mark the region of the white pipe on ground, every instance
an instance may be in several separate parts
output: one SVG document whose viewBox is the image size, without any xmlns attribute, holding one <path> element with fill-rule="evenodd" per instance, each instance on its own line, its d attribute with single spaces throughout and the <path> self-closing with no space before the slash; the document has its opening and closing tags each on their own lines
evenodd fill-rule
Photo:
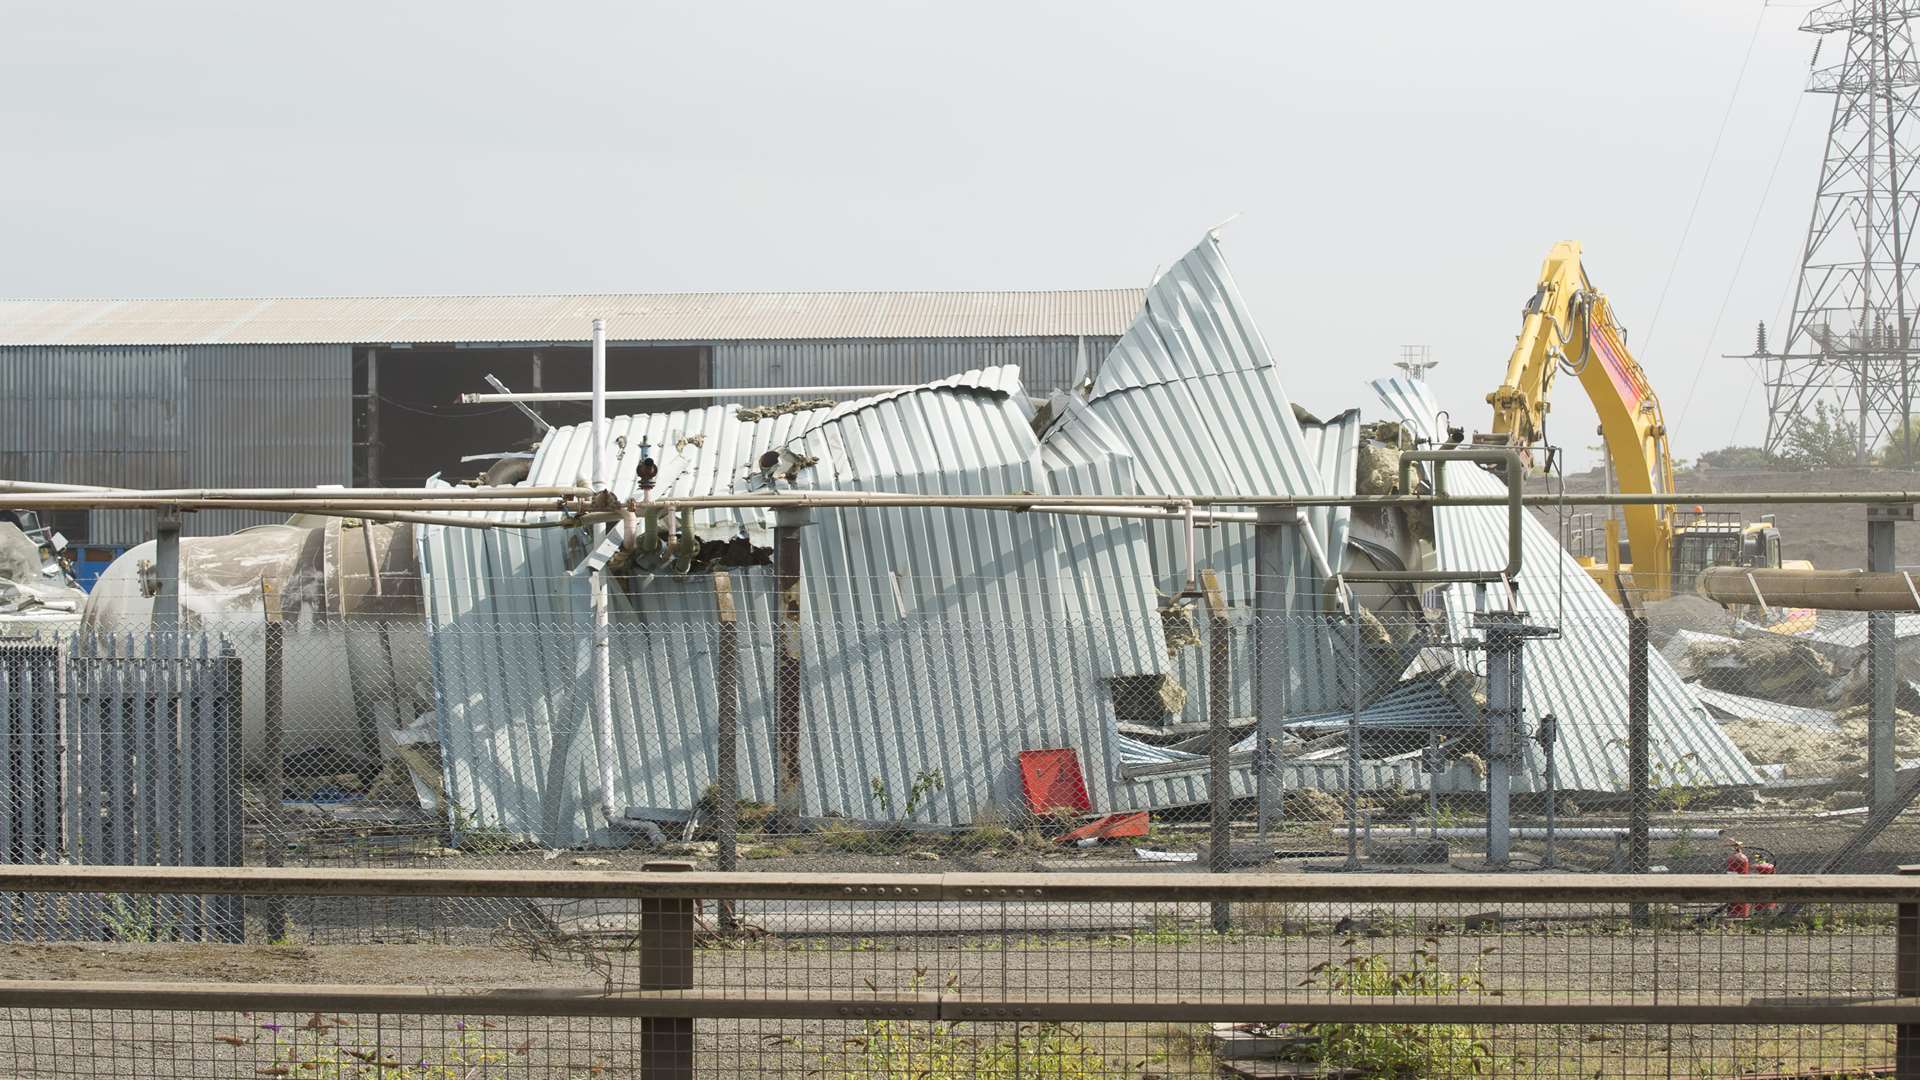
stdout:
<svg viewBox="0 0 1920 1080">
<path fill-rule="evenodd" d="M 1476 839 L 1485 837 L 1485 824 L 1466 827 L 1445 827 L 1435 830 L 1422 827 L 1373 827 L 1369 834 L 1376 838 L 1397 839 L 1420 839 L 1435 836 L 1447 839 Z M 1555 839 L 1613 839 L 1626 837 L 1630 830 L 1625 826 L 1615 827 L 1566 827 L 1553 830 Z M 1649 839 L 1666 840 L 1685 839 L 1716 839 L 1725 835 L 1724 830 L 1709 828 L 1660 827 L 1649 829 Z M 1540 827 L 1515 827 L 1508 830 L 1509 837 L 1521 839 L 1545 839 L 1548 830 Z"/>
</svg>

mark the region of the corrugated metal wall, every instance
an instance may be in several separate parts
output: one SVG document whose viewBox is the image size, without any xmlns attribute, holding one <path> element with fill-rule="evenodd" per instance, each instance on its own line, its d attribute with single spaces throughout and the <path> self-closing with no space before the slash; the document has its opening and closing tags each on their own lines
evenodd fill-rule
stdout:
<svg viewBox="0 0 1920 1080">
<path fill-rule="evenodd" d="M 770 341 L 713 342 L 711 376 L 713 387 L 904 384 L 931 381 L 963 371 L 1000 366 L 1018 366 L 1026 392 L 1042 397 L 1051 389 L 1071 387 L 1097 365 L 1119 338 L 1111 336 L 1039 338 Z"/>
<path fill-rule="evenodd" d="M 47 482 L 157 488 L 192 486 L 297 486 L 350 482 L 352 385 L 349 347 L 341 345 L 235 345 L 178 347 L 0 347 L 0 477 Z M 91 542 L 136 543 L 151 536 L 147 513 L 102 511 L 93 515 Z M 226 511 L 188 515 L 183 526 L 189 535 L 215 535 L 273 519 L 272 515 Z"/>
</svg>

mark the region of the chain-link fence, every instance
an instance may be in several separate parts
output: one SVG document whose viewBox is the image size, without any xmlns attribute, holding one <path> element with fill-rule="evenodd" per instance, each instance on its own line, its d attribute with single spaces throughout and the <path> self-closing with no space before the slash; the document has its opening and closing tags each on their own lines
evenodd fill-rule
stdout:
<svg viewBox="0 0 1920 1080">
<path fill-rule="evenodd" d="M 157 636 L 101 623 L 0 646 L 5 858 L 13 862 L 623 868 L 666 856 L 736 870 L 1364 869 L 1443 868 L 1793 872 L 1888 869 L 1915 846 L 1904 804 L 1920 748 L 1917 634 L 1889 617 L 1884 677 L 1871 677 L 1866 615 L 1728 611 L 1690 598 L 1653 604 L 1639 625 L 1615 608 L 1573 610 L 1539 596 L 1521 613 L 1507 594 L 1430 609 L 1324 597 L 1323 609 L 1266 616 L 1201 587 L 1135 619 L 1068 618 L 920 602 L 895 610 L 782 613 L 765 582 L 724 573 L 686 585 L 645 612 L 618 604 L 601 634 L 586 607 L 464 618 L 193 615 L 179 634 Z"/>
<path fill-rule="evenodd" d="M 1015 873 L 1028 889 L 1088 872 L 1325 871 L 1341 900 L 1185 899 L 1088 903 L 803 904 L 716 895 L 693 910 L 698 985 L 729 995 L 984 996 L 990 1009 L 1122 992 L 1148 1011 L 1134 1018 L 919 1011 L 806 1018 L 740 1015 L 690 1028 L 702 1073 L 874 1076 L 1418 1075 L 1683 1076 L 1868 1075 L 1893 1060 L 1892 1024 L 1819 1015 L 1768 1026 L 1627 1019 L 1500 1019 L 1493 1006 L 1563 1003 L 1572 995 L 1734 1009 L 1750 993 L 1879 998 L 1897 978 L 1892 904 L 1778 904 L 1760 890 L 1654 902 L 1378 902 L 1379 881 L 1337 872 L 1582 871 L 1800 873 L 1884 869 L 1911 859 L 1912 715 L 1905 621 L 1663 600 L 1643 614 L 1458 587 L 1427 608 L 1405 593 L 1292 598 L 1282 612 L 1229 602 L 1209 574 L 1135 617 L 1076 615 L 1069 584 L 1025 609 L 958 601 L 925 582 L 856 590 L 867 606 L 787 612 L 770 580 L 743 571 L 694 577 L 633 604 L 616 594 L 603 632 L 579 584 L 417 613 L 327 614 L 266 602 L 187 612 L 174 634 L 105 619 L 0 644 L 0 839 L 7 862 L 528 871 L 637 869 L 661 859 L 776 878 L 798 874 Z M 0 912 L 16 980 L 168 978 L 314 983 L 569 987 L 617 997 L 642 986 L 636 902 L 394 890 L 345 894 L 6 894 Z M 246 1005 L 71 1007 L 25 1000 L 7 1014 L 7 1067 L 22 1075 L 306 1075 L 364 1078 L 641 1075 L 647 1020 L 632 1015 L 517 1015 L 413 1006 L 297 1008 L 261 998 Z M 1302 1019 L 1299 1007 L 1352 996 L 1470 999 L 1474 1015 Z M 1169 1019 L 1179 1002 L 1232 991 L 1253 1005 Z"/>
</svg>

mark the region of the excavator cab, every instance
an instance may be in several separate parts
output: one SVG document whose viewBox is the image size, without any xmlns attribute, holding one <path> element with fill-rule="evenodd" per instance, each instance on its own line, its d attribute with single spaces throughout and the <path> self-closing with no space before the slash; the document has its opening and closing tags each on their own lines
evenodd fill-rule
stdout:
<svg viewBox="0 0 1920 1080">
<path fill-rule="evenodd" d="M 1766 515 L 1757 523 L 1744 522 L 1738 513 L 1729 511 L 1706 511 L 1696 507 L 1689 511 L 1676 511 L 1673 517 L 1672 592 L 1687 593 L 1692 591 L 1701 572 L 1711 567 L 1776 568 L 1781 566 L 1780 534 L 1771 515 Z"/>
</svg>

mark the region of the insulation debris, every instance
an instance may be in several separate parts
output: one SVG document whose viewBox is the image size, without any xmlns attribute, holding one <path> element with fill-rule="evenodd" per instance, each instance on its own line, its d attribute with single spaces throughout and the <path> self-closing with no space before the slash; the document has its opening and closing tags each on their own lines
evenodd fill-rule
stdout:
<svg viewBox="0 0 1920 1080">
<path fill-rule="evenodd" d="M 735 419 L 743 423 L 751 423 L 797 413 L 820 409 L 832 408 L 836 403 L 833 399 L 827 398 L 810 399 L 794 398 L 785 402 L 760 406 L 740 406 L 735 409 Z"/>
</svg>

